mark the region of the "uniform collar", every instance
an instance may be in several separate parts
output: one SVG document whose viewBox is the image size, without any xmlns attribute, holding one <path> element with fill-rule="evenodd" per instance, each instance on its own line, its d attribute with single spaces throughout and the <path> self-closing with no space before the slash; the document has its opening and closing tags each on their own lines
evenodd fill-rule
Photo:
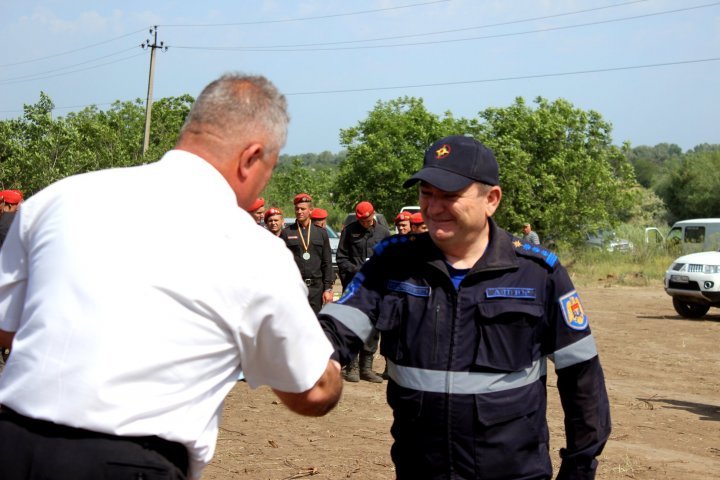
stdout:
<svg viewBox="0 0 720 480">
<path fill-rule="evenodd" d="M 478 272 L 499 270 L 514 269 L 518 267 L 518 262 L 516 253 L 510 237 L 507 232 L 497 226 L 492 218 L 488 218 L 488 225 L 490 229 L 489 236 L 489 242 L 483 255 L 470 270 L 469 275 Z M 418 239 L 422 238 L 433 246 L 427 258 L 428 263 L 434 266 L 444 272 L 447 272 L 446 261 L 444 254 L 432 241 L 429 234 L 422 234 Z"/>
<path fill-rule="evenodd" d="M 488 221 L 488 225 L 490 229 L 489 236 L 489 243 L 483 255 L 474 266 L 471 270 L 471 273 L 477 271 L 494 270 L 511 269 L 519 267 L 516 253 L 510 237 L 507 232 L 497 226 L 493 219 L 489 216 Z"/>
</svg>

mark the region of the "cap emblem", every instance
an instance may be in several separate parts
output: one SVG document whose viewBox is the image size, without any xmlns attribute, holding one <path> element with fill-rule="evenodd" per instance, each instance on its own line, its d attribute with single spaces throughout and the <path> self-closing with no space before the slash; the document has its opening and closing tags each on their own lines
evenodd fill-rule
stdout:
<svg viewBox="0 0 720 480">
<path fill-rule="evenodd" d="M 451 152 L 451 146 L 447 144 L 443 144 L 442 146 L 435 151 L 435 158 L 439 160 L 445 158 L 449 156 Z"/>
</svg>

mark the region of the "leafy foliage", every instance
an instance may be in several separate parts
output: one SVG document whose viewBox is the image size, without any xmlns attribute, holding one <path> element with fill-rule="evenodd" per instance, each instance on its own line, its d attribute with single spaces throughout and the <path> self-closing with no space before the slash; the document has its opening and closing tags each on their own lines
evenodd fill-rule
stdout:
<svg viewBox="0 0 720 480">
<path fill-rule="evenodd" d="M 435 140 L 452 133 L 465 131 L 470 122 L 454 119 L 449 112 L 442 118 L 427 111 L 421 98 L 404 97 L 386 102 L 378 102 L 367 118 L 354 127 L 340 130 L 341 143 L 347 150 L 347 158 L 341 163 L 336 186 L 337 202 L 349 212 L 359 201 L 370 200 L 378 211 L 385 212 L 391 217 L 404 205 L 417 203 L 417 189 L 403 189 L 402 183 L 421 167 L 425 149 Z"/>
<path fill-rule="evenodd" d="M 656 225 L 658 221 L 718 215 L 720 211 L 720 145 L 701 144 L 684 154 L 676 144 L 662 143 L 652 147 L 613 146 L 610 125 L 597 112 L 579 110 L 566 100 L 549 101 L 540 97 L 530 106 L 520 97 L 510 106 L 485 109 L 475 119 L 455 118 L 450 111 L 440 116 L 428 111 L 420 98 L 403 97 L 385 102 L 379 101 L 367 117 L 355 126 L 340 130 L 341 144 L 347 149 L 337 154 L 326 152 L 281 156 L 280 163 L 264 194 L 269 205 L 279 206 L 292 218 L 292 197 L 302 191 L 313 195 L 316 205 L 330 211 L 329 222 L 337 226 L 358 201 L 369 200 L 390 219 L 404 205 L 417 203 L 417 189 L 402 189 L 402 182 L 421 167 L 425 148 L 439 138 L 452 134 L 470 134 L 493 148 L 500 164 L 504 199 L 495 218 L 508 230 L 518 232 L 522 223 L 529 221 L 542 236 L 573 243 L 580 240 L 583 230 L 625 222 L 637 225 Z M 22 118 L 0 121 L 0 188 L 24 190 L 26 197 L 65 176 L 106 168 L 132 166 L 156 160 L 173 146 L 194 98 L 188 95 L 160 99 L 154 103 L 150 148 L 144 157 L 142 151 L 145 109 L 142 100 L 116 102 L 105 112 L 94 106 L 53 119 L 53 101 L 42 91 L 37 104 L 25 106 Z"/>
<path fill-rule="evenodd" d="M 682 150 L 678 145 L 665 143 L 661 143 L 653 147 L 645 146 L 639 146 L 632 149 L 627 152 L 628 161 L 633 165 L 638 183 L 644 187 L 650 188 L 655 184 L 662 173 L 664 166 L 674 159 L 679 158 L 682 154 Z"/>
<path fill-rule="evenodd" d="M 720 213 L 720 145 L 703 145 L 697 147 L 680 158 L 672 159 L 667 166 L 667 172 L 660 181 L 657 187 L 658 194 L 665 202 L 671 214 L 671 221 L 690 218 L 707 217 L 717 217 Z"/>
<path fill-rule="evenodd" d="M 52 119 L 53 101 L 43 92 L 35 105 L 25 105 L 22 119 L 0 121 L 0 185 L 4 188 L 18 188 L 28 196 L 55 181 L 70 175 L 106 168 L 136 165 L 157 159 L 176 142 L 177 135 L 193 101 L 189 95 L 161 99 L 154 104 L 151 143 L 150 150 L 142 157 L 145 109 L 141 99 L 134 102 L 116 102 L 106 111 L 101 111 L 93 106 L 57 119 Z"/>
<path fill-rule="evenodd" d="M 496 217 L 500 224 L 513 231 L 519 231 L 525 221 L 535 225 L 541 236 L 550 236 L 576 242 L 582 238 L 583 231 L 613 224 L 626 219 L 628 210 L 636 197 L 634 173 L 622 150 L 612 144 L 610 124 L 604 121 L 599 113 L 592 111 L 586 112 L 576 108 L 568 101 L 561 99 L 551 102 L 540 97 L 535 100 L 536 109 L 529 107 L 522 98 L 517 98 L 514 104 L 505 108 L 491 108 L 479 113 L 484 122 L 479 125 L 478 138 L 494 150 L 500 165 L 501 182 L 505 196 Z"/>
</svg>

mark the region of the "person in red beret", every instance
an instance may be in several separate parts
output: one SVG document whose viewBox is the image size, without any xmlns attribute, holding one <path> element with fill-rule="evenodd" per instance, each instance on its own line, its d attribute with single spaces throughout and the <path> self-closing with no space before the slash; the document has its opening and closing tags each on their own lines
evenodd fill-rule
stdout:
<svg viewBox="0 0 720 480">
<path fill-rule="evenodd" d="M 253 203 L 247 210 L 255 219 L 256 223 L 259 225 L 263 225 L 264 216 L 265 212 L 265 202 L 263 198 L 257 198 Z"/>
<path fill-rule="evenodd" d="M 9 230 L 18 208 L 23 199 L 23 195 L 21 191 L 17 190 L 5 190 L 0 193 L 0 197 L 2 197 L 2 214 L 0 217 L 0 245 L 1 247 Z"/>
<path fill-rule="evenodd" d="M 265 212 L 264 217 L 264 222 L 267 229 L 276 236 L 280 236 L 280 234 L 283 228 L 284 220 L 282 212 L 279 208 L 275 207 L 271 207 Z"/>
<path fill-rule="evenodd" d="M 429 231 L 421 212 L 418 212 L 411 215 L 410 220 L 410 225 L 411 233 L 423 233 Z"/>
<path fill-rule="evenodd" d="M 313 209 L 311 196 L 306 193 L 300 193 L 293 199 L 296 222 L 283 229 L 280 235 L 293 254 L 295 261 L 308 289 L 308 299 L 316 315 L 325 303 L 333 302 L 333 286 L 335 279 L 332 262 L 332 254 L 328 234 L 325 228 L 314 228 L 310 216 Z"/>
<path fill-rule="evenodd" d="M 410 223 L 410 219 L 412 215 L 410 212 L 404 211 L 398 214 L 395 218 L 394 223 L 396 227 L 399 234 L 404 235 L 410 233 L 411 229 Z"/>
<path fill-rule="evenodd" d="M 318 227 L 325 228 L 327 222 L 328 212 L 321 208 L 314 208 L 310 215 L 311 220 L 314 225 Z"/>
<path fill-rule="evenodd" d="M 387 228 L 375 220 L 375 211 L 373 205 L 366 200 L 358 203 L 355 209 L 356 221 L 350 223 L 342 230 L 336 256 L 340 279 L 345 291 L 355 275 L 366 261 L 373 255 L 375 246 L 391 235 Z M 360 379 L 375 383 L 382 383 L 383 378 L 372 370 L 373 358 L 378 346 L 379 335 L 377 331 L 360 352 L 350 363 L 343 368 L 343 377 L 350 382 L 358 382 Z"/>
</svg>

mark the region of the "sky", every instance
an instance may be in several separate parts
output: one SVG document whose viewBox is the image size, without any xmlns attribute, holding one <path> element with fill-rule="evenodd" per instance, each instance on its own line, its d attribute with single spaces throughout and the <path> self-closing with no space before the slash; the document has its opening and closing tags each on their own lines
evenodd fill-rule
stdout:
<svg viewBox="0 0 720 480">
<path fill-rule="evenodd" d="M 449 111 L 456 117 L 477 118 L 481 110 L 511 106 L 518 96 L 530 104 L 538 97 L 568 100 L 577 108 L 599 112 L 612 126 L 613 143 L 635 146 L 675 143 L 685 151 L 703 143 L 720 144 L 720 1 L 702 0 L 334 0 L 230 0 L 212 1 L 0 0 L 0 119 L 22 118 L 23 106 L 35 104 L 44 91 L 55 104 L 54 116 L 58 117 L 94 104 L 105 110 L 116 100 L 147 99 L 150 51 L 139 46 L 154 37 L 148 30 L 157 25 L 157 38 L 168 50 L 157 50 L 153 99 L 188 94 L 196 97 L 207 83 L 232 70 L 267 76 L 288 98 L 291 120 L 285 154 L 341 151 L 340 130 L 357 126 L 377 104 L 406 96 L 422 98 L 427 109 L 439 116 Z"/>
</svg>

